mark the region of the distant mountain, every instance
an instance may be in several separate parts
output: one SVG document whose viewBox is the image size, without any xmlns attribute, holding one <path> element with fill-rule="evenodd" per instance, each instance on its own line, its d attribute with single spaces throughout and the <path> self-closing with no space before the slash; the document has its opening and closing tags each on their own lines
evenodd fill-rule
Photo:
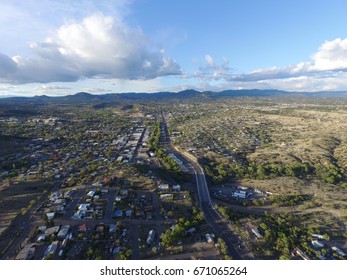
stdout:
<svg viewBox="0 0 347 280">
<path fill-rule="evenodd" d="M 85 92 L 79 92 L 73 95 L 70 95 L 58 97 L 56 97 L 56 100 L 61 102 L 64 103 L 91 103 L 95 102 L 102 101 L 104 96 L 102 95 L 95 95 Z"/>
<path fill-rule="evenodd" d="M 13 95 L 0 95 L 0 99 L 3 98 L 11 98 L 16 96 Z"/>
<path fill-rule="evenodd" d="M 333 92 L 326 91 L 318 92 L 290 92 L 278 90 L 263 90 L 255 89 L 233 90 L 226 90 L 218 92 L 208 91 L 201 92 L 191 89 L 177 92 L 138 93 L 133 92 L 127 93 L 109 93 L 100 95 L 96 95 L 85 92 L 81 92 L 71 95 L 55 97 L 50 97 L 45 95 L 30 97 L 16 97 L 0 98 L 0 105 L 20 103 L 33 104 L 43 104 L 47 103 L 62 104 L 93 104 L 97 108 L 102 108 L 116 104 L 121 103 L 154 101 L 177 100 L 190 100 L 194 101 L 201 100 L 212 100 L 222 98 L 229 98 L 249 96 L 252 97 L 262 97 L 266 96 L 270 97 L 283 96 L 294 96 L 317 97 L 335 97 L 339 98 L 343 97 L 347 97 L 347 91 Z"/>
<path fill-rule="evenodd" d="M 267 96 L 282 95 L 286 95 L 290 94 L 289 92 L 277 90 L 269 90 L 249 89 L 245 89 L 243 90 L 225 90 L 218 93 L 219 96 L 222 97 L 227 97 L 246 96 Z"/>
<path fill-rule="evenodd" d="M 175 94 L 177 95 L 175 96 L 186 97 L 184 98 L 189 97 L 195 97 L 197 95 L 201 94 L 201 92 L 191 89 L 189 89 L 187 90 L 181 91 Z"/>
<path fill-rule="evenodd" d="M 96 95 L 95 95 L 85 92 L 79 92 L 73 95 L 70 95 L 70 98 L 75 99 L 80 99 L 85 100 L 92 99 L 98 96 Z"/>
</svg>

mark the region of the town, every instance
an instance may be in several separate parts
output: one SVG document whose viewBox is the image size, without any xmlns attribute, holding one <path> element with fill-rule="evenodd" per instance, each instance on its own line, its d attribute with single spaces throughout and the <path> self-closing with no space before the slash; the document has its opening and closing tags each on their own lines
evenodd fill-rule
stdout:
<svg viewBox="0 0 347 280">
<path fill-rule="evenodd" d="M 345 151 L 347 143 L 345 122 L 347 103 L 305 100 L 291 100 L 265 97 L 261 99 L 239 98 L 210 102 L 197 101 L 173 102 L 169 105 L 162 102 L 132 102 L 107 106 L 92 103 L 64 106 L 46 105 L 16 108 L 1 107 L 0 122 L 0 210 L 0 259 L 68 259 L 345 259 L 347 250 L 346 215 Z"/>
</svg>

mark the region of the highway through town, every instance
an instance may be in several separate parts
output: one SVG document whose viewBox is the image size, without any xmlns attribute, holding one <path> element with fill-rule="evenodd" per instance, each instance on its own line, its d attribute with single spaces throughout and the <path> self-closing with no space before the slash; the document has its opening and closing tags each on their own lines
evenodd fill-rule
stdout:
<svg viewBox="0 0 347 280">
<path fill-rule="evenodd" d="M 221 216 L 219 212 L 215 209 L 211 200 L 209 191 L 204 172 L 200 166 L 195 163 L 191 162 L 194 167 L 195 171 L 195 175 L 198 193 L 200 207 L 204 213 L 205 218 L 207 222 L 211 227 L 226 243 L 228 247 L 229 254 L 233 259 L 238 260 L 243 259 L 240 253 L 236 248 L 241 242 L 237 236 L 235 235 L 227 221 Z"/>
<path fill-rule="evenodd" d="M 203 212 L 207 222 L 214 231 L 224 240 L 228 247 L 228 252 L 231 257 L 236 260 L 245 259 L 252 259 L 253 255 L 245 247 L 242 242 L 232 229 L 229 224 L 220 214 L 213 205 L 203 169 L 195 160 L 182 153 L 177 149 L 171 145 L 170 137 L 169 136 L 165 118 L 162 112 L 161 117 L 161 145 L 165 146 L 166 150 L 169 150 L 173 152 L 177 155 L 184 161 L 188 168 L 194 172 L 196 181 L 199 200 L 199 205 Z"/>
</svg>

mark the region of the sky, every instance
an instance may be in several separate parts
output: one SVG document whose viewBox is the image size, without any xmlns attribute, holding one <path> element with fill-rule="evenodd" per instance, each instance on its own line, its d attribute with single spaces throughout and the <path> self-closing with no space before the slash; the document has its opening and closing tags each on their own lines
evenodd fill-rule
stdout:
<svg viewBox="0 0 347 280">
<path fill-rule="evenodd" d="M 98 94 L 102 93 L 177 91 L 188 89 L 219 91 L 229 89 L 275 89 L 293 91 L 330 91 L 347 90 L 347 1 L 343 0 L 203 0 L 177 0 L 173 1 L 153 0 L 25 0 L 0 0 L 0 96 L 67 95 L 82 91 Z"/>
</svg>

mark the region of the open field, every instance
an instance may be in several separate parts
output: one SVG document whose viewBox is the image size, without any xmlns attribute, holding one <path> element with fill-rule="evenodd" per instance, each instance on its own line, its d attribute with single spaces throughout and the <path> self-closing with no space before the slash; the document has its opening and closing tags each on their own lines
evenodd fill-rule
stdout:
<svg viewBox="0 0 347 280">
<path fill-rule="evenodd" d="M 30 183 L 23 183 L 12 185 L 8 187 L 2 187 L 0 190 L 0 233 L 5 230 L 8 225 L 14 220 L 17 215 L 22 215 L 27 211 L 29 207 L 33 206 L 37 201 L 41 199 L 43 194 L 47 193 L 51 187 L 46 184 L 41 183 L 37 182 L 32 182 Z"/>
</svg>

